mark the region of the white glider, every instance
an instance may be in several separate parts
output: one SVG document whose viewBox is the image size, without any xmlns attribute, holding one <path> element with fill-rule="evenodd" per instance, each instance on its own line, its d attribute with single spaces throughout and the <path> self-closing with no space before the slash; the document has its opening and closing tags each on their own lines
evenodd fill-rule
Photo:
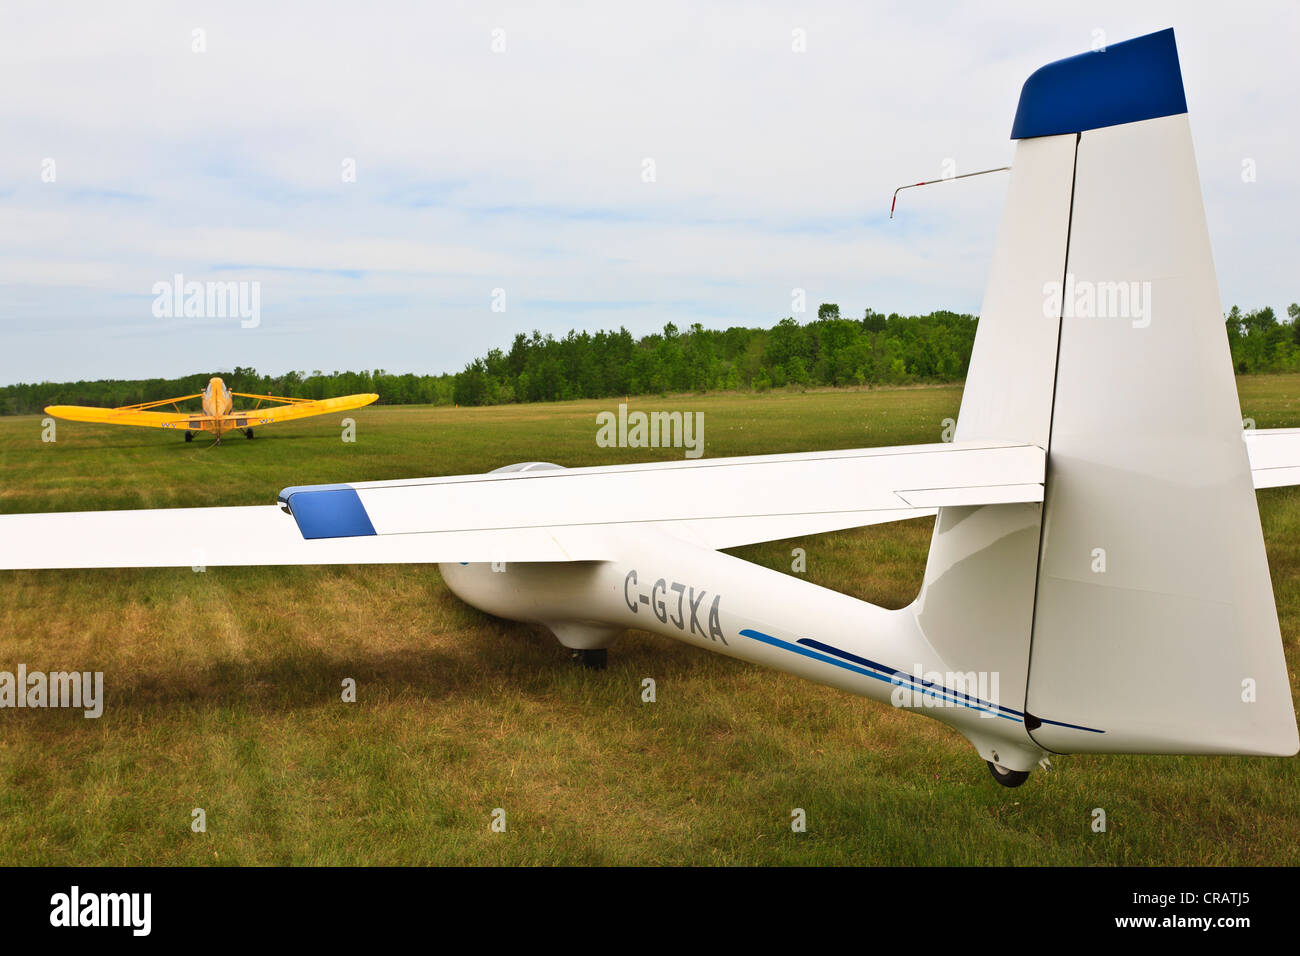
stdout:
<svg viewBox="0 0 1300 956">
<path fill-rule="evenodd" d="M 1026 81 L 1011 134 L 1017 142 L 1004 213 L 953 443 L 573 470 L 533 462 L 485 475 L 286 488 L 276 506 L 0 517 L 0 568 L 439 562 L 449 587 L 471 604 L 502 617 L 541 624 L 592 664 L 623 629 L 642 628 L 927 714 L 955 727 L 972 742 L 1001 784 L 1016 786 L 1049 753 L 1090 752 L 1293 755 L 1300 745 L 1254 490 L 1300 483 L 1300 430 L 1243 431 L 1172 29 L 1046 65 Z M 887 610 L 726 555 L 716 549 L 938 513 L 923 586 L 911 606 Z"/>
</svg>

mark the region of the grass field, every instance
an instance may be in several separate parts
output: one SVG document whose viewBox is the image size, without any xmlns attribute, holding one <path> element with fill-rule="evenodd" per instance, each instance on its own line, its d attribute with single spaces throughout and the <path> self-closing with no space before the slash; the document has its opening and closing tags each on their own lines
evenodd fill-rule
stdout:
<svg viewBox="0 0 1300 956">
<path fill-rule="evenodd" d="M 98 721 L 67 711 L 0 710 L 0 864 L 1300 864 L 1300 762 L 1294 759 L 1071 756 L 1017 790 L 998 788 L 968 742 L 942 724 L 641 632 L 619 638 L 604 673 L 577 669 L 553 637 L 481 614 L 451 597 L 433 566 L 0 572 L 0 670 L 103 670 L 107 703 Z M 59 422 L 57 443 L 42 443 L 40 417 L 0 418 L 0 512 L 264 504 L 286 485 L 477 472 L 537 457 L 571 466 L 674 457 L 681 452 L 601 449 L 595 446 L 595 412 L 617 405 L 609 401 L 476 409 L 373 407 L 356 412 L 357 442 L 346 445 L 333 418 L 286 424 L 214 447 L 164 432 Z M 943 419 L 957 414 L 959 387 L 632 400 L 632 407 L 704 410 L 708 457 L 938 441 Z M 792 546 L 808 549 L 808 580 L 892 607 L 910 602 L 921 580 L 931 527 L 928 519 L 747 548 L 736 554 L 788 572 Z M 1300 698 L 1300 493 L 1282 488 L 1259 496 L 1294 695 Z M 1241 378 L 1242 410 L 1261 427 L 1300 426 L 1300 375 Z M 349 676 L 358 682 L 358 702 L 342 703 L 339 686 Z M 657 680 L 657 703 L 640 702 L 644 677 Z M 807 833 L 790 832 L 794 807 L 807 811 Z M 507 813 L 506 833 L 489 832 L 490 813 Z M 1108 813 L 1105 834 L 1089 827 L 1096 807 Z M 195 807 L 206 811 L 207 832 L 190 830 Z"/>
</svg>

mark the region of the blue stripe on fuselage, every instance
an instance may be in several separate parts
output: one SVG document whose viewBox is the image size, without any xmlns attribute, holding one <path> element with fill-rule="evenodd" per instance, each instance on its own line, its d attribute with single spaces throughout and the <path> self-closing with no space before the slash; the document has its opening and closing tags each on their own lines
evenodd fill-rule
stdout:
<svg viewBox="0 0 1300 956">
<path fill-rule="evenodd" d="M 740 635 L 869 677 L 896 686 L 907 686 L 934 697 L 1019 723 L 1024 722 L 1024 713 L 1007 707 L 960 694 L 949 688 L 916 678 L 899 670 L 850 653 L 813 639 L 803 638 L 796 643 L 791 643 L 750 628 L 740 630 Z M 1105 733 L 1101 730 L 1037 717 L 1042 723 L 1095 733 Z"/>
</svg>

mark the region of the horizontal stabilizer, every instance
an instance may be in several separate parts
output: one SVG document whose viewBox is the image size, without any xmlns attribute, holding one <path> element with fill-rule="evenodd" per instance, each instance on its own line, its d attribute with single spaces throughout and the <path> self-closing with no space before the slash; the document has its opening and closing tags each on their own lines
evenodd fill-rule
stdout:
<svg viewBox="0 0 1300 956">
<path fill-rule="evenodd" d="M 881 448 L 591 468 L 509 472 L 400 481 L 285 488 L 279 499 L 296 518 L 305 538 L 322 538 L 539 527 L 600 526 L 651 523 L 688 524 L 724 521 L 771 523 L 777 537 L 809 532 L 807 528 L 850 527 L 928 514 L 941 504 L 977 505 L 1042 501 L 1045 455 L 1037 445 L 975 441 Z M 710 543 L 713 548 L 746 542 Z"/>
<path fill-rule="evenodd" d="M 1244 432 L 1255 489 L 1300 485 L 1300 429 L 1279 429 L 1257 430 L 1251 429 Z"/>
</svg>

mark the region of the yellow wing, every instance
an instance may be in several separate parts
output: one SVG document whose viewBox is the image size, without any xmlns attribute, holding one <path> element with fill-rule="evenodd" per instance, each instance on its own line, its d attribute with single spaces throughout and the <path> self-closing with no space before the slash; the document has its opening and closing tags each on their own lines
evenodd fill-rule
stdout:
<svg viewBox="0 0 1300 956">
<path fill-rule="evenodd" d="M 375 402 L 379 396 L 373 393 L 357 394 L 319 400 L 297 399 L 233 392 L 235 397 L 256 399 L 266 401 L 287 403 L 277 406 L 235 411 L 218 418 L 228 428 L 258 427 L 274 423 L 348 410 L 365 406 Z"/>
<path fill-rule="evenodd" d="M 82 406 L 48 406 L 44 412 L 55 417 L 74 421 L 185 430 L 222 432 L 228 430 L 258 427 L 280 422 L 363 407 L 377 401 L 378 395 L 371 392 L 320 400 L 290 398 L 242 393 L 232 393 L 236 397 L 257 399 L 259 407 L 261 402 L 277 402 L 281 405 L 238 410 L 218 416 L 178 411 L 161 412 L 149 410 L 202 396 L 197 394 L 138 405 L 111 409 Z"/>
<path fill-rule="evenodd" d="M 167 405 L 174 405 L 193 398 L 201 398 L 200 393 L 165 400 L 126 407 L 108 409 L 95 407 L 55 405 L 46 407 L 44 412 L 55 417 L 73 421 L 165 428 L 200 430 L 202 426 L 196 423 L 207 417 L 200 413 L 188 414 L 179 410 L 168 412 L 160 412 L 147 410 Z"/>
</svg>

